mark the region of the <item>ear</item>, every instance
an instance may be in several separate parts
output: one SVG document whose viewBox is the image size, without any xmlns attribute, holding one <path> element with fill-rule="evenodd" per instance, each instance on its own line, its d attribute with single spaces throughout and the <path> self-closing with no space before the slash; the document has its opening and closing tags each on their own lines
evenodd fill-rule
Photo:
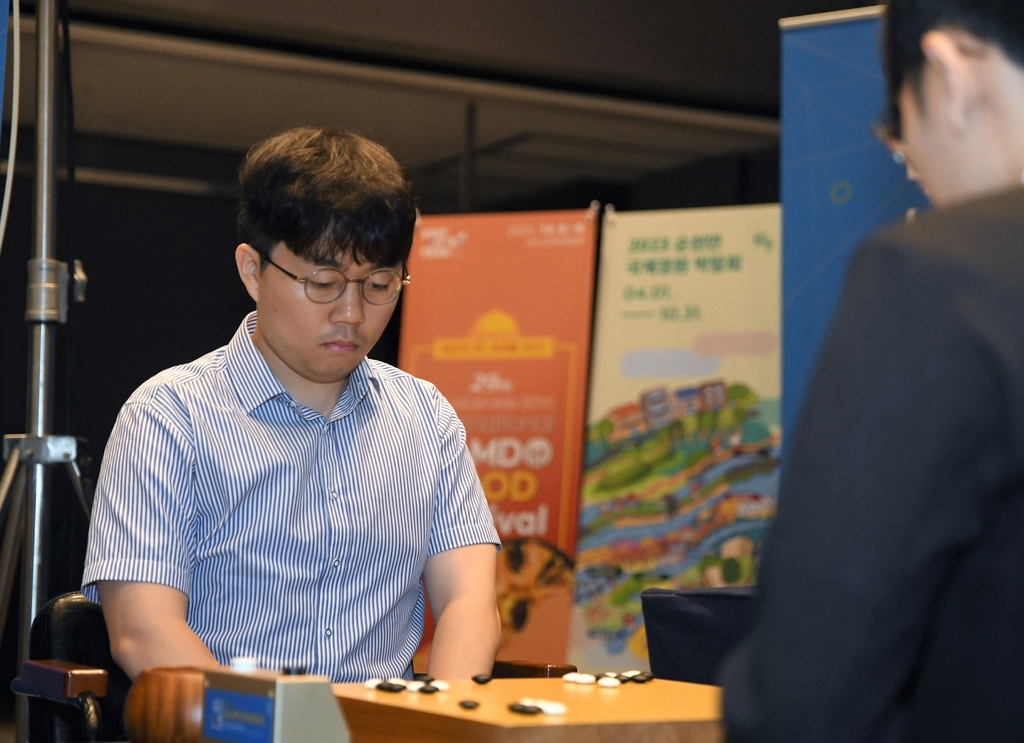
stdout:
<svg viewBox="0 0 1024 743">
<path fill-rule="evenodd" d="M 926 63 L 925 78 L 926 96 L 935 98 L 929 107 L 940 116 L 943 122 L 954 135 L 961 136 L 966 132 L 982 95 L 979 73 L 976 64 L 984 52 L 984 45 L 970 34 L 947 30 L 931 30 L 922 37 L 921 45 Z"/>
<path fill-rule="evenodd" d="M 261 261 L 259 253 L 250 245 L 242 242 L 236 249 L 235 257 L 238 273 L 249 294 L 254 301 L 258 302 L 259 286 L 261 271 Z"/>
</svg>

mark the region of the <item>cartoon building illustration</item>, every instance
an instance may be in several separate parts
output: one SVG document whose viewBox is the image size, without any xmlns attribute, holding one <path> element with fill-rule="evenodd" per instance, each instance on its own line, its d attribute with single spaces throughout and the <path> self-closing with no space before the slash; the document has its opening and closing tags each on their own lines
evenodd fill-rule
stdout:
<svg viewBox="0 0 1024 743">
<path fill-rule="evenodd" d="M 696 387 L 687 387 L 674 390 L 672 403 L 674 408 L 673 417 L 676 419 L 681 419 L 689 415 L 698 415 L 701 411 L 702 400 L 700 390 Z"/>
<path fill-rule="evenodd" d="M 701 385 L 699 389 L 703 410 L 716 412 L 721 410 L 726 406 L 727 398 L 727 392 L 725 383 L 721 379 Z"/>
<path fill-rule="evenodd" d="M 631 438 L 647 432 L 647 423 L 643 408 L 637 403 L 628 403 L 608 411 L 608 418 L 614 426 L 609 441 L 618 441 Z"/>
<path fill-rule="evenodd" d="M 641 395 L 640 400 L 644 413 L 648 430 L 658 430 L 672 423 L 672 412 L 666 388 L 657 388 L 646 392 Z"/>
</svg>

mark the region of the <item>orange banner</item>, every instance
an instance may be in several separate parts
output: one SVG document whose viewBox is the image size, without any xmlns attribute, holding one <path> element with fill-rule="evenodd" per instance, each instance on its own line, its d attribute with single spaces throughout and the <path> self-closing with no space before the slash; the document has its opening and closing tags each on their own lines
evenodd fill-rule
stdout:
<svg viewBox="0 0 1024 743">
<path fill-rule="evenodd" d="M 403 301 L 400 367 L 435 384 L 460 416 L 503 546 L 498 569 L 498 597 L 503 626 L 501 657 L 561 663 L 567 655 L 582 448 L 593 295 L 597 211 L 580 211 L 420 217 L 408 270 L 412 280 Z M 433 631 L 425 631 L 425 650 Z"/>
</svg>

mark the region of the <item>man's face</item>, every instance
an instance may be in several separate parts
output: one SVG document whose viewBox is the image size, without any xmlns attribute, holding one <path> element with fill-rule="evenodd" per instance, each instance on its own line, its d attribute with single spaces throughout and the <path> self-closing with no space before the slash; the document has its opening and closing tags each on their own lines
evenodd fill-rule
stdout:
<svg viewBox="0 0 1024 743">
<path fill-rule="evenodd" d="M 397 304 L 374 305 L 364 301 L 359 284 L 349 283 L 339 298 L 327 304 L 315 303 L 306 296 L 303 285 L 274 266 L 265 262 L 255 275 L 243 273 L 243 279 L 257 303 L 257 345 L 266 357 L 269 351 L 268 362 L 287 389 L 297 385 L 332 385 L 345 382 L 350 374 L 362 361 L 381 336 Z M 340 269 L 351 282 L 363 279 L 374 269 L 389 268 L 400 274 L 402 265 L 384 267 L 355 262 L 348 256 L 341 256 L 338 265 L 314 265 L 292 253 L 282 242 L 271 253 L 271 259 L 282 268 L 303 279 L 317 269 L 329 267 Z M 239 251 L 250 246 L 240 246 Z"/>
<path fill-rule="evenodd" d="M 930 125 L 934 122 L 927 109 L 927 99 L 923 100 L 910 82 L 904 84 L 899 97 L 899 103 L 903 140 L 900 149 L 905 157 L 908 177 L 919 182 L 922 189 L 932 202 L 940 207 L 952 200 L 949 191 L 954 190 L 957 181 L 948 143 L 943 140 L 941 127 Z"/>
</svg>

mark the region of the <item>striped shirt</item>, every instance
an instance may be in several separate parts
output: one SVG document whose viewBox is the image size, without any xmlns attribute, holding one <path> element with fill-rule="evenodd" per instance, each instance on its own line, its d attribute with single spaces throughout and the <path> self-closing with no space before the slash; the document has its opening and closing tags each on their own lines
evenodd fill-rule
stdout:
<svg viewBox="0 0 1024 743">
<path fill-rule="evenodd" d="M 297 403 L 281 385 L 251 341 L 257 315 L 249 314 L 229 344 L 191 363 L 165 371 L 143 384 L 123 406 L 106 448 L 96 494 L 83 579 L 84 595 L 97 602 L 96 580 L 153 582 L 176 588 L 189 596 L 187 622 L 222 664 L 237 656 L 255 656 L 266 669 L 300 666 L 338 682 L 407 675 L 423 630 L 424 600 L 421 578 L 428 556 L 465 545 L 499 542 L 466 441 L 465 429 L 436 387 L 380 362 L 365 359 L 350 375 L 348 385 L 328 418 Z"/>
</svg>

